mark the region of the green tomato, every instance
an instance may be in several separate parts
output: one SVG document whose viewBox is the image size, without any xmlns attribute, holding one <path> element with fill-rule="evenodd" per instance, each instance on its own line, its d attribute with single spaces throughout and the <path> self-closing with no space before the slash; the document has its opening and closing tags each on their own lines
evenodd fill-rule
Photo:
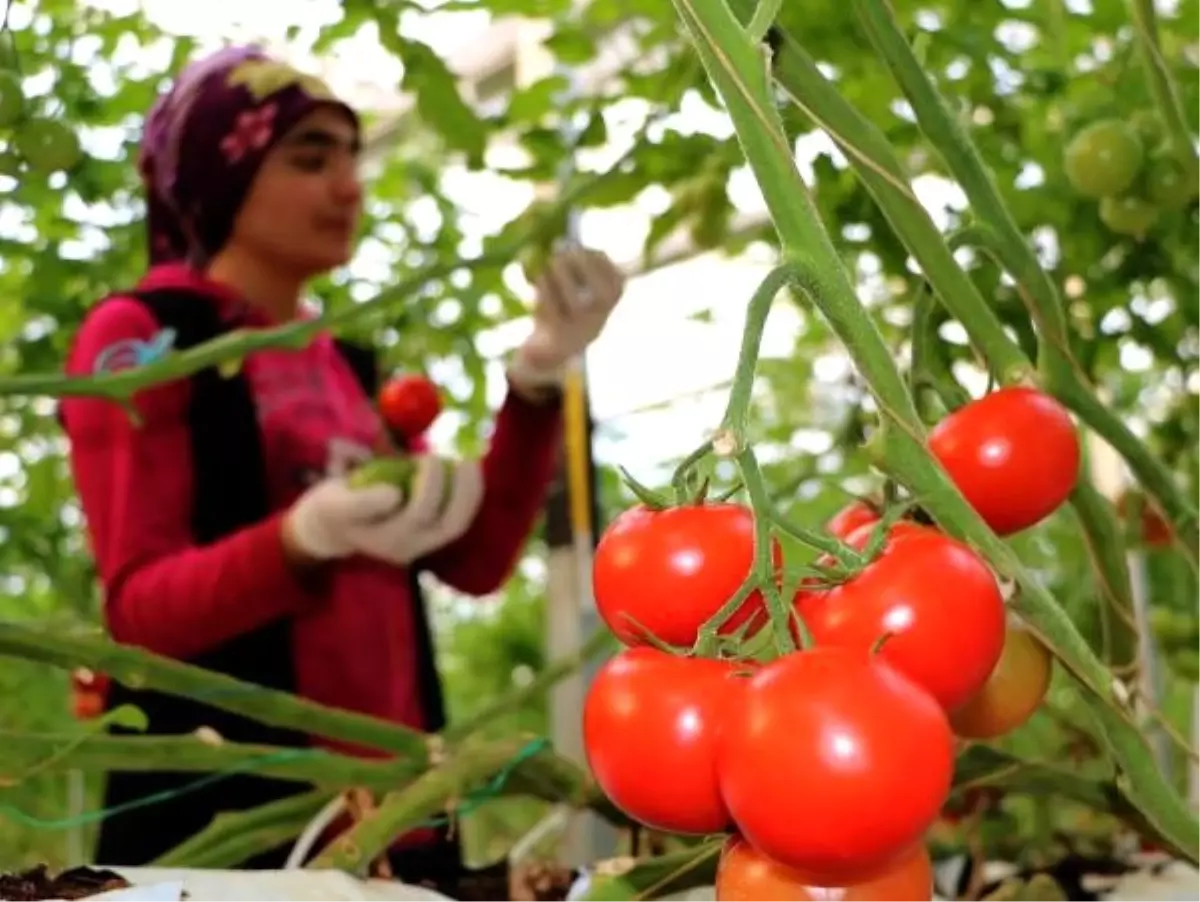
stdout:
<svg viewBox="0 0 1200 902">
<path fill-rule="evenodd" d="M 1132 126 L 1139 136 L 1144 147 L 1148 149 L 1155 148 L 1162 144 L 1166 136 L 1165 127 L 1157 110 L 1153 109 L 1143 109 L 1135 113 L 1130 120 Z"/>
<path fill-rule="evenodd" d="M 1133 194 L 1127 195 L 1103 197 L 1099 205 L 1099 216 L 1104 225 L 1112 231 L 1118 234 L 1141 238 L 1157 223 L 1160 215 L 1160 208 L 1148 201 Z"/>
<path fill-rule="evenodd" d="M 1067 145 L 1064 154 L 1064 170 L 1067 178 L 1076 191 L 1085 196 L 1098 199 L 1122 193 L 1133 184 L 1141 168 L 1145 156 L 1141 139 L 1131 125 L 1119 120 L 1104 120 L 1093 123 L 1076 134 Z"/>
<path fill-rule="evenodd" d="M 1195 200 L 1200 189 L 1200 174 L 1193 158 L 1191 167 L 1185 168 L 1173 155 L 1163 154 L 1154 159 L 1148 167 L 1145 176 L 1145 192 L 1148 200 L 1166 210 L 1178 210 L 1186 207 Z"/>
</svg>

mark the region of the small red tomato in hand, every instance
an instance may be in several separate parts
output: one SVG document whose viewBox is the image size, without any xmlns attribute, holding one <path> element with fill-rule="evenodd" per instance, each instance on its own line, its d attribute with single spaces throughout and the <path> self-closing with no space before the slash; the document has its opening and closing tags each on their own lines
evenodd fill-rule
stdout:
<svg viewBox="0 0 1200 902">
<path fill-rule="evenodd" d="M 936 818 L 949 793 L 954 765 L 954 736 L 937 701 L 881 659 L 863 650 L 819 646 L 774 660 L 749 676 L 729 711 L 719 737 L 717 763 L 722 795 L 739 832 L 761 853 L 796 872 L 805 885 L 823 887 L 853 886 L 880 876 L 910 853 Z"/>
<path fill-rule="evenodd" d="M 839 646 L 868 650 L 888 633 L 879 655 L 933 696 L 948 711 L 952 711 L 980 691 L 994 669 L 1004 648 L 1006 611 L 999 585 L 987 564 L 971 548 L 930 527 L 904 522 L 891 527 L 880 555 L 855 576 L 828 589 L 806 589 L 796 595 L 796 607 L 817 646 Z M 866 546 L 874 527 L 865 524 L 849 537 L 846 543 L 860 550 Z"/>
<path fill-rule="evenodd" d="M 716 767 L 716 733 L 747 677 L 738 675 L 747 666 L 703 658 L 681 658 L 647 646 L 622 651 L 601 668 L 589 688 L 583 709 L 583 739 L 587 760 L 599 786 L 618 808 L 647 827 L 676 833 L 702 834 L 726 830 L 730 819 L 719 791 Z"/>
<path fill-rule="evenodd" d="M 407 439 L 423 434 L 441 412 L 442 406 L 437 386 L 427 377 L 415 373 L 390 378 L 380 390 L 378 401 L 380 413 L 390 430 Z"/>
<path fill-rule="evenodd" d="M 825 530 L 834 536 L 844 539 L 860 527 L 864 525 L 877 523 L 881 518 L 880 512 L 872 505 L 862 499 L 850 503 L 837 512 L 826 524 Z"/>
<path fill-rule="evenodd" d="M 729 503 L 704 503 L 660 510 L 637 506 L 622 513 L 606 529 L 597 546 L 593 562 L 593 589 L 598 612 L 609 629 L 626 645 L 644 644 L 646 632 L 671 645 L 689 647 L 695 642 L 700 627 L 733 598 L 751 571 L 754 554 L 754 524 L 752 512 L 744 505 Z M 755 590 L 720 630 L 726 635 L 753 618 L 765 622 L 765 604 L 761 592 Z M 781 562 L 781 548 L 773 545 L 776 566 Z"/>
<path fill-rule="evenodd" d="M 841 888 L 816 887 L 805 884 L 799 875 L 764 855 L 740 837 L 734 835 L 724 845 L 718 867 L 715 890 L 717 902 L 856 902 L 930 902 L 933 892 L 933 873 L 931 860 L 923 845 L 918 845 L 895 865 L 876 878 Z"/>
<path fill-rule="evenodd" d="M 929 449 L 970 504 L 999 536 L 1012 534 L 1032 526 L 1054 512 L 1069 497 L 1077 482 L 1081 456 L 1077 432 L 1067 410 L 1049 395 L 1028 387 L 1001 388 L 951 413 L 929 432 Z"/>
</svg>

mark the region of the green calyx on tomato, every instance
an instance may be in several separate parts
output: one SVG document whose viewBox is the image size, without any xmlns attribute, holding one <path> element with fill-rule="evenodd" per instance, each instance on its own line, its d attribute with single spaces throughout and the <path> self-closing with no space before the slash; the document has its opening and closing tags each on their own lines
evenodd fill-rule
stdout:
<svg viewBox="0 0 1200 902">
<path fill-rule="evenodd" d="M 1068 411 L 1052 397 L 1034 388 L 1019 386 L 999 389 L 961 407 L 938 423 L 929 433 L 929 449 L 970 504 L 997 535 L 1006 536 L 1033 526 L 1058 509 L 1075 489 L 1082 457 L 1078 435 Z"/>
<path fill-rule="evenodd" d="M 1098 199 L 1120 194 L 1133 184 L 1143 164 L 1145 151 L 1138 133 L 1130 124 L 1118 119 L 1109 119 L 1092 123 L 1076 133 L 1065 148 L 1063 162 L 1065 176 L 1078 193 L 1086 197 Z"/>
</svg>

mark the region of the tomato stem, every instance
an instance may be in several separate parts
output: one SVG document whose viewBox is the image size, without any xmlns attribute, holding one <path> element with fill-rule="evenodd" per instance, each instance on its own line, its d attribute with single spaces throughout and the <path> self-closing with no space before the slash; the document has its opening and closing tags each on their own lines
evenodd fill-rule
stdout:
<svg viewBox="0 0 1200 902">
<path fill-rule="evenodd" d="M 753 294 L 747 306 L 743 335 L 734 376 L 718 437 L 725 446 L 720 449 L 724 456 L 737 457 L 745 446 L 750 402 L 763 334 L 774 298 L 787 283 L 795 279 L 795 268 L 788 263 L 774 267 L 763 279 Z"/>
<path fill-rule="evenodd" d="M 784 533 L 810 547 L 823 552 L 833 557 L 850 569 L 861 567 L 867 561 L 860 553 L 840 539 L 827 533 L 808 529 L 792 523 L 777 510 L 771 510 L 770 515 L 773 523 Z"/>
<path fill-rule="evenodd" d="M 720 630 L 725 624 L 741 607 L 758 586 L 759 582 L 757 573 L 752 569 L 738 590 L 709 620 L 704 623 L 698 632 L 698 637 L 693 649 L 695 655 L 702 657 L 716 657 Z"/>
<path fill-rule="evenodd" d="M 690 483 L 696 473 L 697 466 L 707 458 L 713 451 L 713 443 L 710 439 L 687 455 L 674 470 L 671 481 L 675 493 L 676 503 L 680 505 L 694 503 L 700 500 L 700 493 L 696 486 Z M 707 488 L 707 480 L 704 480 L 704 487 Z"/>
<path fill-rule="evenodd" d="M 737 462 L 747 489 L 754 517 L 754 559 L 753 572 L 764 596 L 776 648 L 781 655 L 796 649 L 790 627 L 790 610 L 792 606 L 784 598 L 778 583 L 772 553 L 772 539 L 771 530 L 773 506 L 755 455 L 752 448 L 746 448 L 737 456 Z"/>
</svg>

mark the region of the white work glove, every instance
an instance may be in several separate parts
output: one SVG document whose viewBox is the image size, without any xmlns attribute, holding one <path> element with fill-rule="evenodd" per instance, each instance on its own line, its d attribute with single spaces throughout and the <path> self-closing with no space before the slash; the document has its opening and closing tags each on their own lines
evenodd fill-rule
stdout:
<svg viewBox="0 0 1200 902">
<path fill-rule="evenodd" d="M 534 328 L 532 333 L 509 362 L 509 378 L 517 385 L 537 389 L 560 385 L 571 358 L 582 353 L 600 333 L 624 290 L 624 275 L 604 253 L 574 247 L 553 255 L 535 286 L 537 292 L 533 314 Z"/>
<path fill-rule="evenodd" d="M 303 554 L 315 560 L 330 560 L 358 553 L 403 567 L 461 537 L 472 524 L 483 498 L 483 478 L 477 461 L 448 462 L 434 455 L 420 455 L 413 483 L 413 497 L 406 500 L 398 488 L 384 483 L 353 489 L 342 476 L 326 479 L 311 488 L 296 501 L 286 517 L 285 528 L 290 542 Z M 444 509 L 440 511 L 444 490 L 449 492 Z"/>
</svg>

